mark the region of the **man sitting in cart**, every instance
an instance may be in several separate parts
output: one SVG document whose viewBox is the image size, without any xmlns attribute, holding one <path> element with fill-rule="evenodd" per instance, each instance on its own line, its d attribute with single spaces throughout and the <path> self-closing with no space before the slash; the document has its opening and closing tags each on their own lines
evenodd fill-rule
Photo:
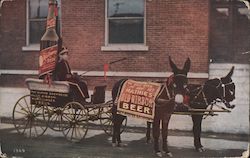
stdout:
<svg viewBox="0 0 250 158">
<path fill-rule="evenodd" d="M 71 73 L 71 69 L 68 62 L 68 53 L 69 53 L 67 48 L 65 47 L 63 47 L 59 54 L 59 59 L 57 65 L 56 63 L 55 72 L 55 76 L 56 80 L 63 81 L 69 81 L 71 85 L 75 85 L 79 87 L 81 95 L 85 98 L 89 98 L 88 89 L 86 83 L 82 80 L 81 79 L 79 75 Z"/>
</svg>

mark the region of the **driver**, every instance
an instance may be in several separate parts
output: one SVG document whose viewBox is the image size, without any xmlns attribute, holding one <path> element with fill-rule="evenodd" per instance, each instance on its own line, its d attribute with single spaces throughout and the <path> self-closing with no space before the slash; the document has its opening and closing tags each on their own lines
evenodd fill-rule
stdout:
<svg viewBox="0 0 250 158">
<path fill-rule="evenodd" d="M 67 81 L 72 82 L 78 85 L 83 93 L 85 98 L 89 98 L 88 90 L 87 86 L 85 82 L 81 80 L 80 76 L 76 74 L 72 74 L 71 71 L 71 69 L 68 62 L 68 53 L 69 53 L 67 48 L 65 47 L 63 47 L 59 54 L 59 59 L 56 65 L 55 70 L 55 76 L 56 80 L 63 81 Z"/>
</svg>

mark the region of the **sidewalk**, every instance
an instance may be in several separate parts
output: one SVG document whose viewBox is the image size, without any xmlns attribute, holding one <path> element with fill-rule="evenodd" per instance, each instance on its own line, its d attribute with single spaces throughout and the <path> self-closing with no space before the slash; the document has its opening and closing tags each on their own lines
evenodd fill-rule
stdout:
<svg viewBox="0 0 250 158">
<path fill-rule="evenodd" d="M 3 119 L 0 128 L 1 142 L 3 145 L 3 149 L 8 155 L 13 154 L 13 150 L 16 148 L 24 149 L 25 153 L 18 153 L 24 157 L 30 157 L 30 155 L 42 152 L 42 157 L 46 155 L 47 158 L 53 148 L 53 155 L 57 155 L 54 157 L 72 157 L 73 155 L 79 155 L 79 158 L 86 157 L 117 157 L 118 154 L 121 157 L 154 157 L 152 154 L 152 144 L 146 145 L 145 142 L 145 128 L 135 127 L 128 127 L 125 132 L 121 135 L 124 142 L 128 144 L 128 147 L 123 149 L 115 149 L 111 147 L 111 138 L 104 133 L 99 126 L 90 126 L 90 128 L 85 139 L 79 143 L 73 144 L 69 142 L 64 138 L 62 133 L 49 130 L 40 138 L 30 139 L 25 138 L 22 136 L 18 135 L 14 127 L 9 119 Z M 204 153 L 198 153 L 194 151 L 192 132 L 188 131 L 170 130 L 169 132 L 168 143 L 172 152 L 175 157 L 208 157 L 241 156 L 242 152 L 246 150 L 248 145 L 248 135 L 241 135 L 225 134 L 202 132 L 202 143 L 206 150 Z M 47 144 L 42 148 L 39 146 L 43 144 Z M 98 152 L 101 147 L 103 152 Z M 63 148 L 67 148 L 67 151 L 63 151 Z M 65 155 L 61 153 L 68 153 Z"/>
<path fill-rule="evenodd" d="M 202 141 L 204 145 L 207 148 L 212 150 L 233 149 L 247 149 L 247 147 L 249 140 L 249 135 L 241 134 L 242 135 L 236 134 L 217 133 L 211 132 L 202 132 Z M 173 142 L 170 145 L 178 147 L 179 143 L 177 142 L 182 142 L 182 147 L 189 148 L 193 148 L 192 144 L 193 142 L 193 135 L 192 131 L 174 130 L 169 129 L 169 142 Z M 138 140 L 143 138 L 144 137 L 145 137 L 146 132 L 146 128 L 142 127 L 135 127 L 127 126 L 125 130 L 124 134 L 122 134 L 122 139 L 128 141 Z M 0 130 L 9 130 L 13 133 L 17 133 L 12 122 L 11 118 L 2 118 L 0 117 L 1 122 L 0 125 Z M 89 128 L 91 130 L 86 137 L 87 138 L 93 137 L 93 136 L 104 133 L 104 132 L 99 124 L 94 124 L 90 123 Z M 62 133 L 60 132 L 56 132 L 50 129 L 44 133 L 44 134 L 53 137 L 63 137 Z"/>
</svg>

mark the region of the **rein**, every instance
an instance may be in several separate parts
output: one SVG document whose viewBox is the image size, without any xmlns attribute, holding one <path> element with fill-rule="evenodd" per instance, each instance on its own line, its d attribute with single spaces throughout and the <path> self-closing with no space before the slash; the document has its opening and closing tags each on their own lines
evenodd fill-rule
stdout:
<svg viewBox="0 0 250 158">
<path fill-rule="evenodd" d="M 187 75 L 183 74 L 177 74 L 173 76 L 178 76 L 187 77 Z"/>
</svg>

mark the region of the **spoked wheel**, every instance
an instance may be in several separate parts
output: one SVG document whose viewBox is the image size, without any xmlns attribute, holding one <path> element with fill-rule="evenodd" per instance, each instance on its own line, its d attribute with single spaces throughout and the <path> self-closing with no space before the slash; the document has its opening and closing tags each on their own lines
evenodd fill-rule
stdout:
<svg viewBox="0 0 250 158">
<path fill-rule="evenodd" d="M 74 142 L 78 142 L 82 140 L 86 136 L 88 129 L 88 113 L 87 111 L 80 103 L 76 102 L 71 102 L 67 104 L 66 104 L 63 110 L 62 121 L 65 125 L 63 127 L 63 133 L 67 140 Z"/>
<path fill-rule="evenodd" d="M 100 122 L 101 126 L 105 133 L 109 135 L 110 136 L 112 136 L 113 132 L 113 128 L 112 115 L 112 110 L 111 112 L 112 107 L 111 106 L 109 107 L 104 107 L 99 110 L 101 110 L 100 115 Z M 120 133 L 123 133 L 126 127 L 127 123 L 127 116 L 124 121 L 123 120 L 122 125 Z"/>
<path fill-rule="evenodd" d="M 26 95 L 26 96 L 21 97 L 16 103 L 14 107 L 12 115 L 13 123 L 18 133 L 25 135 L 25 136 L 30 138 L 33 137 L 38 137 L 42 135 L 43 135 L 47 128 L 47 124 L 43 116 L 43 106 L 38 105 L 34 105 L 30 103 L 30 95 Z"/>
<path fill-rule="evenodd" d="M 63 108 L 59 107 L 46 106 L 44 107 L 43 116 L 46 121 L 47 119 L 48 127 L 51 129 L 55 131 L 61 131 L 63 130 L 62 117 L 63 112 Z"/>
</svg>

